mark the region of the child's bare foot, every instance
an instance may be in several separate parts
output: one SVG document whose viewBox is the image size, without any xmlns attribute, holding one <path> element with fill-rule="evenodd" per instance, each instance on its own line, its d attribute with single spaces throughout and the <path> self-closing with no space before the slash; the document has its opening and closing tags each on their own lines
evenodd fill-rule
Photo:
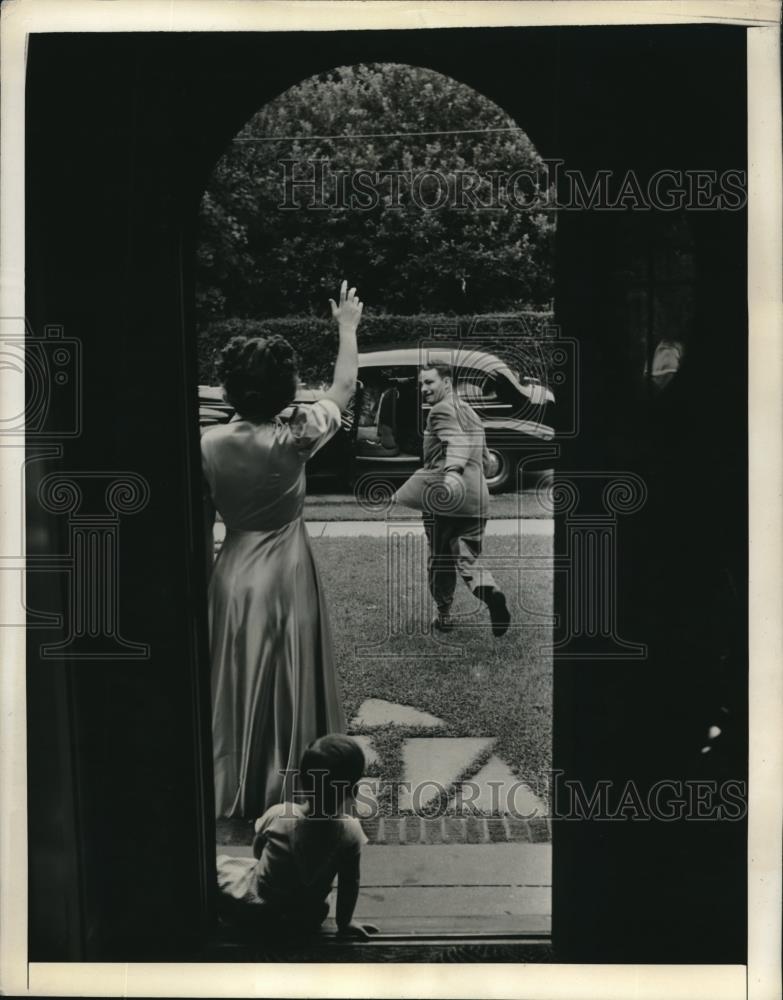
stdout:
<svg viewBox="0 0 783 1000">
<path fill-rule="evenodd" d="M 338 936 L 365 940 L 369 939 L 371 935 L 380 933 L 379 928 L 375 925 L 367 923 L 361 924 L 352 920 L 350 923 L 341 928 L 338 928 Z"/>
</svg>

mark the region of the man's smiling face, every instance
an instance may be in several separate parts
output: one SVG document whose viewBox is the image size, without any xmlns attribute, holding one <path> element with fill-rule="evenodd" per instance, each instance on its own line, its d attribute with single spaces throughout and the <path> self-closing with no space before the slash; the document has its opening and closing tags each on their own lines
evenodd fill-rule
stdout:
<svg viewBox="0 0 783 1000">
<path fill-rule="evenodd" d="M 422 397 L 424 402 L 429 405 L 434 405 L 442 399 L 451 387 L 451 379 L 448 377 L 443 378 L 436 369 L 423 369 L 420 374 L 420 381 Z"/>
</svg>

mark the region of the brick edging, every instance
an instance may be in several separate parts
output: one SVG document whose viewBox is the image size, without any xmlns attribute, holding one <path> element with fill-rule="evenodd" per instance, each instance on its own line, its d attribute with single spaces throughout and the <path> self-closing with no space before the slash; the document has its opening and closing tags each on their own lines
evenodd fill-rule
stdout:
<svg viewBox="0 0 783 1000">
<path fill-rule="evenodd" d="M 461 817 L 445 816 L 433 818 L 412 815 L 405 816 L 362 819 L 361 823 L 370 844 L 380 845 L 484 844 L 513 842 L 542 843 L 551 841 L 551 827 L 548 818 L 535 818 L 528 820 L 511 817 L 485 817 L 481 816 Z"/>
<path fill-rule="evenodd" d="M 425 817 L 417 815 L 368 818 L 360 821 L 370 845 L 409 845 L 523 843 L 547 843 L 551 841 L 551 824 L 549 818 L 539 817 L 528 820 L 512 817 L 458 816 Z M 252 824 L 248 821 L 219 819 L 217 825 L 217 841 L 219 846 L 250 845 L 253 840 Z"/>
</svg>

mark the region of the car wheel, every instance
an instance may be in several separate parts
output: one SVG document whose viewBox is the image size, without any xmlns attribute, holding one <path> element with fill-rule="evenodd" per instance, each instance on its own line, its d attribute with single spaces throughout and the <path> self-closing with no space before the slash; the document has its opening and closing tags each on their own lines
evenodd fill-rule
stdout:
<svg viewBox="0 0 783 1000">
<path fill-rule="evenodd" d="M 485 478 L 490 493 L 494 494 L 502 492 L 512 484 L 514 470 L 514 466 L 508 453 L 489 447 L 490 465 Z"/>
<path fill-rule="evenodd" d="M 555 471 L 553 468 L 546 468 L 525 473 L 526 485 L 541 492 L 549 490 L 553 487 Z"/>
</svg>

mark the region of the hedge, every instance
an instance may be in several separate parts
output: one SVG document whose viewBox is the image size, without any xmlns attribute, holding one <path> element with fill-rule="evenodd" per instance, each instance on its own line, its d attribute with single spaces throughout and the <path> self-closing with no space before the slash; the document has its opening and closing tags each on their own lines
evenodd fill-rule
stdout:
<svg viewBox="0 0 783 1000">
<path fill-rule="evenodd" d="M 414 345 L 422 341 L 441 340 L 478 346 L 510 362 L 514 367 L 527 369 L 528 374 L 546 376 L 538 369 L 548 367 L 547 353 L 540 347 L 555 336 L 552 311 L 526 311 L 509 314 L 494 314 L 477 316 L 415 315 L 381 315 L 363 317 L 359 333 L 359 349 L 364 351 L 385 346 Z M 337 346 L 336 328 L 333 320 L 311 316 L 260 319 L 230 318 L 213 321 L 199 332 L 198 343 L 199 383 L 216 385 L 215 360 L 220 348 L 232 337 L 240 334 L 251 336 L 277 333 L 286 337 L 298 353 L 300 378 L 308 384 L 331 379 Z"/>
</svg>

